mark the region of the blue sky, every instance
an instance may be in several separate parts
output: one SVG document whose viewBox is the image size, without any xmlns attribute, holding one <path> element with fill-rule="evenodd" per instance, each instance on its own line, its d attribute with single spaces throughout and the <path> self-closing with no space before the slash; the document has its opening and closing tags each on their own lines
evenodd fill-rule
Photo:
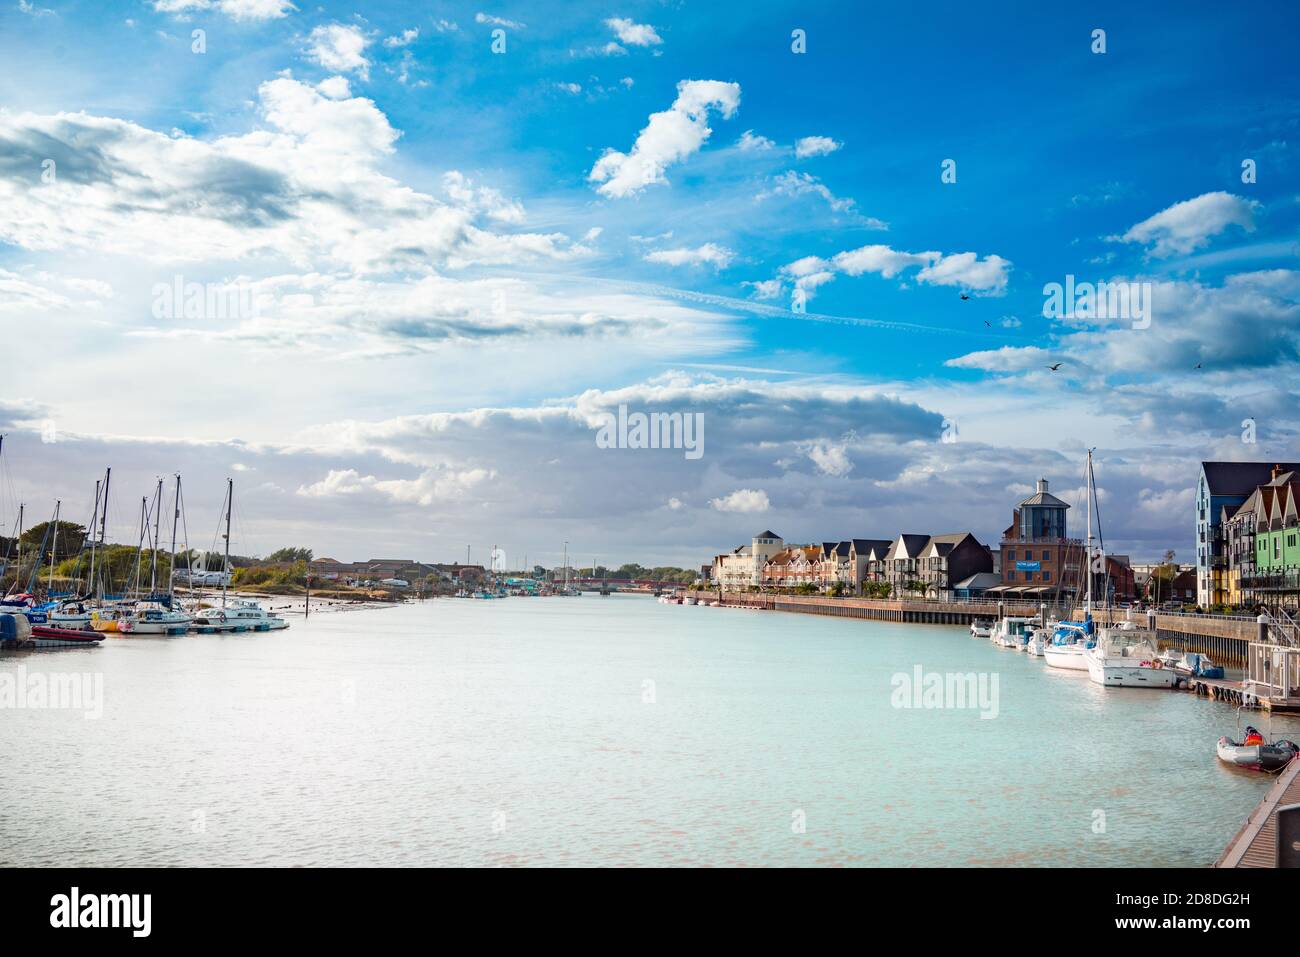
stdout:
<svg viewBox="0 0 1300 957">
<path fill-rule="evenodd" d="M 15 499 L 81 494 L 105 463 L 147 476 L 179 470 L 215 488 L 235 469 L 253 552 L 298 540 L 345 559 L 385 550 L 449 559 L 467 540 L 545 559 L 565 537 L 610 560 L 701 561 L 768 525 L 795 541 L 966 528 L 995 541 L 1016 498 L 1042 473 L 1067 493 L 1078 484 L 1083 447 L 1095 446 L 1115 547 L 1143 557 L 1174 547 L 1191 560 L 1191 491 L 1199 458 L 1294 458 L 1298 235 L 1296 9 L 1287 3 L 1229 11 L 1216 4 L 1093 4 L 1087 13 L 1034 4 L 815 7 L 791 4 L 297 4 L 268 0 L 0 3 L 0 319 L 28 354 L 5 393 Z M 707 454 L 689 463 L 667 451 L 595 450 L 591 417 L 618 405 L 705 413 Z M 1044 317 L 1044 285 L 1076 279 L 1152 284 L 1151 327 Z M 156 286 L 173 280 L 251 289 L 256 316 L 157 316 Z M 1257 422 L 1257 443 L 1241 441 L 1245 419 Z M 792 30 L 805 31 L 806 53 L 792 52 Z"/>
</svg>

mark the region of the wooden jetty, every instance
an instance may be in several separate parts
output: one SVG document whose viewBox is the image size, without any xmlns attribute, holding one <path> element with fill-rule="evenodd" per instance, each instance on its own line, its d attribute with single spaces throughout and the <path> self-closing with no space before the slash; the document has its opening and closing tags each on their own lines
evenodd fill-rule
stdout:
<svg viewBox="0 0 1300 957">
<path fill-rule="evenodd" d="M 1277 866 L 1277 843 L 1276 810 L 1281 806 L 1300 803 L 1300 759 L 1295 759 L 1285 768 L 1248 819 L 1229 844 L 1214 866 L 1220 868 L 1273 868 Z"/>
</svg>

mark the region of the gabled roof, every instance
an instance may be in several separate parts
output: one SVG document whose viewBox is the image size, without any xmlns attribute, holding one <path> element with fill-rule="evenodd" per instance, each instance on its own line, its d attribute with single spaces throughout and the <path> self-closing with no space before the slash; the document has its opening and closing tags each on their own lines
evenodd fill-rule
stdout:
<svg viewBox="0 0 1300 957">
<path fill-rule="evenodd" d="M 868 559 L 881 560 L 885 557 L 892 543 L 891 540 L 863 539 L 851 539 L 853 550 L 860 556 L 865 555 Z"/>
<path fill-rule="evenodd" d="M 1296 471 L 1300 470 L 1300 463 L 1247 462 L 1201 462 L 1202 468 L 1210 494 L 1224 496 L 1248 495 L 1253 489 L 1269 482 L 1274 465 L 1278 463 L 1284 472 Z"/>
<path fill-rule="evenodd" d="M 887 560 L 915 558 L 923 551 L 930 539 L 928 535 L 901 533 L 892 543 L 886 556 Z"/>
</svg>

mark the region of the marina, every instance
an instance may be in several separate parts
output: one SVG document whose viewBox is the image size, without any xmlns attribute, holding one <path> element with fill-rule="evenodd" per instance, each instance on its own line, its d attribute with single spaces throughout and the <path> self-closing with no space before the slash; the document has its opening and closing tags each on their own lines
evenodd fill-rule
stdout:
<svg viewBox="0 0 1300 957">
<path fill-rule="evenodd" d="M 0 809 L 10 863 L 265 865 L 474 864 L 962 865 L 1209 866 L 1270 787 L 1273 776 L 1230 768 L 1214 757 L 1214 740 L 1239 722 L 1234 707 L 1185 695 L 1108 687 L 970 636 L 967 628 L 761 614 L 734 608 L 666 605 L 636 595 L 593 601 L 430 601 L 312 616 L 275 636 L 216 634 L 148 642 L 114 639 L 94 648 L 0 656 L 0 673 L 23 667 L 103 674 L 103 718 L 89 722 L 76 712 L 7 712 L 0 728 L 12 785 L 30 797 L 22 810 Z M 894 681 L 919 665 L 925 674 L 997 674 L 996 721 L 971 708 L 898 708 L 891 701 Z M 1143 841 L 1155 821 L 1180 820 L 1178 841 Z M 916 740 L 942 740 L 943 761 L 913 761 Z M 95 809 L 105 793 L 135 796 L 109 814 Z M 1297 721 L 1278 715 L 1272 731 L 1300 738 Z M 74 729 L 81 744 L 74 752 L 55 744 Z M 192 832 L 194 812 L 204 811 L 205 832 Z M 94 795 L 72 781 L 96 780 Z"/>
</svg>

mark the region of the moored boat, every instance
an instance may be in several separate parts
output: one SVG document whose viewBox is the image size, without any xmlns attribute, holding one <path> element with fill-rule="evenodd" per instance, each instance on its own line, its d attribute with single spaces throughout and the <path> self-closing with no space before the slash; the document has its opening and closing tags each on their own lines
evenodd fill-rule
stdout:
<svg viewBox="0 0 1300 957">
<path fill-rule="evenodd" d="M 1286 767 L 1300 752 L 1300 746 L 1284 738 L 1269 744 L 1255 728 L 1247 726 L 1244 741 L 1237 742 L 1225 735 L 1218 740 L 1216 749 L 1219 760 L 1236 767 L 1269 772 L 1274 772 Z"/>
<path fill-rule="evenodd" d="M 1178 675 L 1174 670 L 1163 667 L 1157 659 L 1156 636 L 1154 630 L 1118 626 L 1103 628 L 1095 645 L 1083 653 L 1092 682 L 1110 687 L 1172 688 L 1178 683 Z"/>
<path fill-rule="evenodd" d="M 992 629 L 994 625 L 992 621 L 985 619 L 976 619 L 971 622 L 970 629 L 972 638 L 982 638 L 987 639 L 991 637 Z"/>
</svg>

